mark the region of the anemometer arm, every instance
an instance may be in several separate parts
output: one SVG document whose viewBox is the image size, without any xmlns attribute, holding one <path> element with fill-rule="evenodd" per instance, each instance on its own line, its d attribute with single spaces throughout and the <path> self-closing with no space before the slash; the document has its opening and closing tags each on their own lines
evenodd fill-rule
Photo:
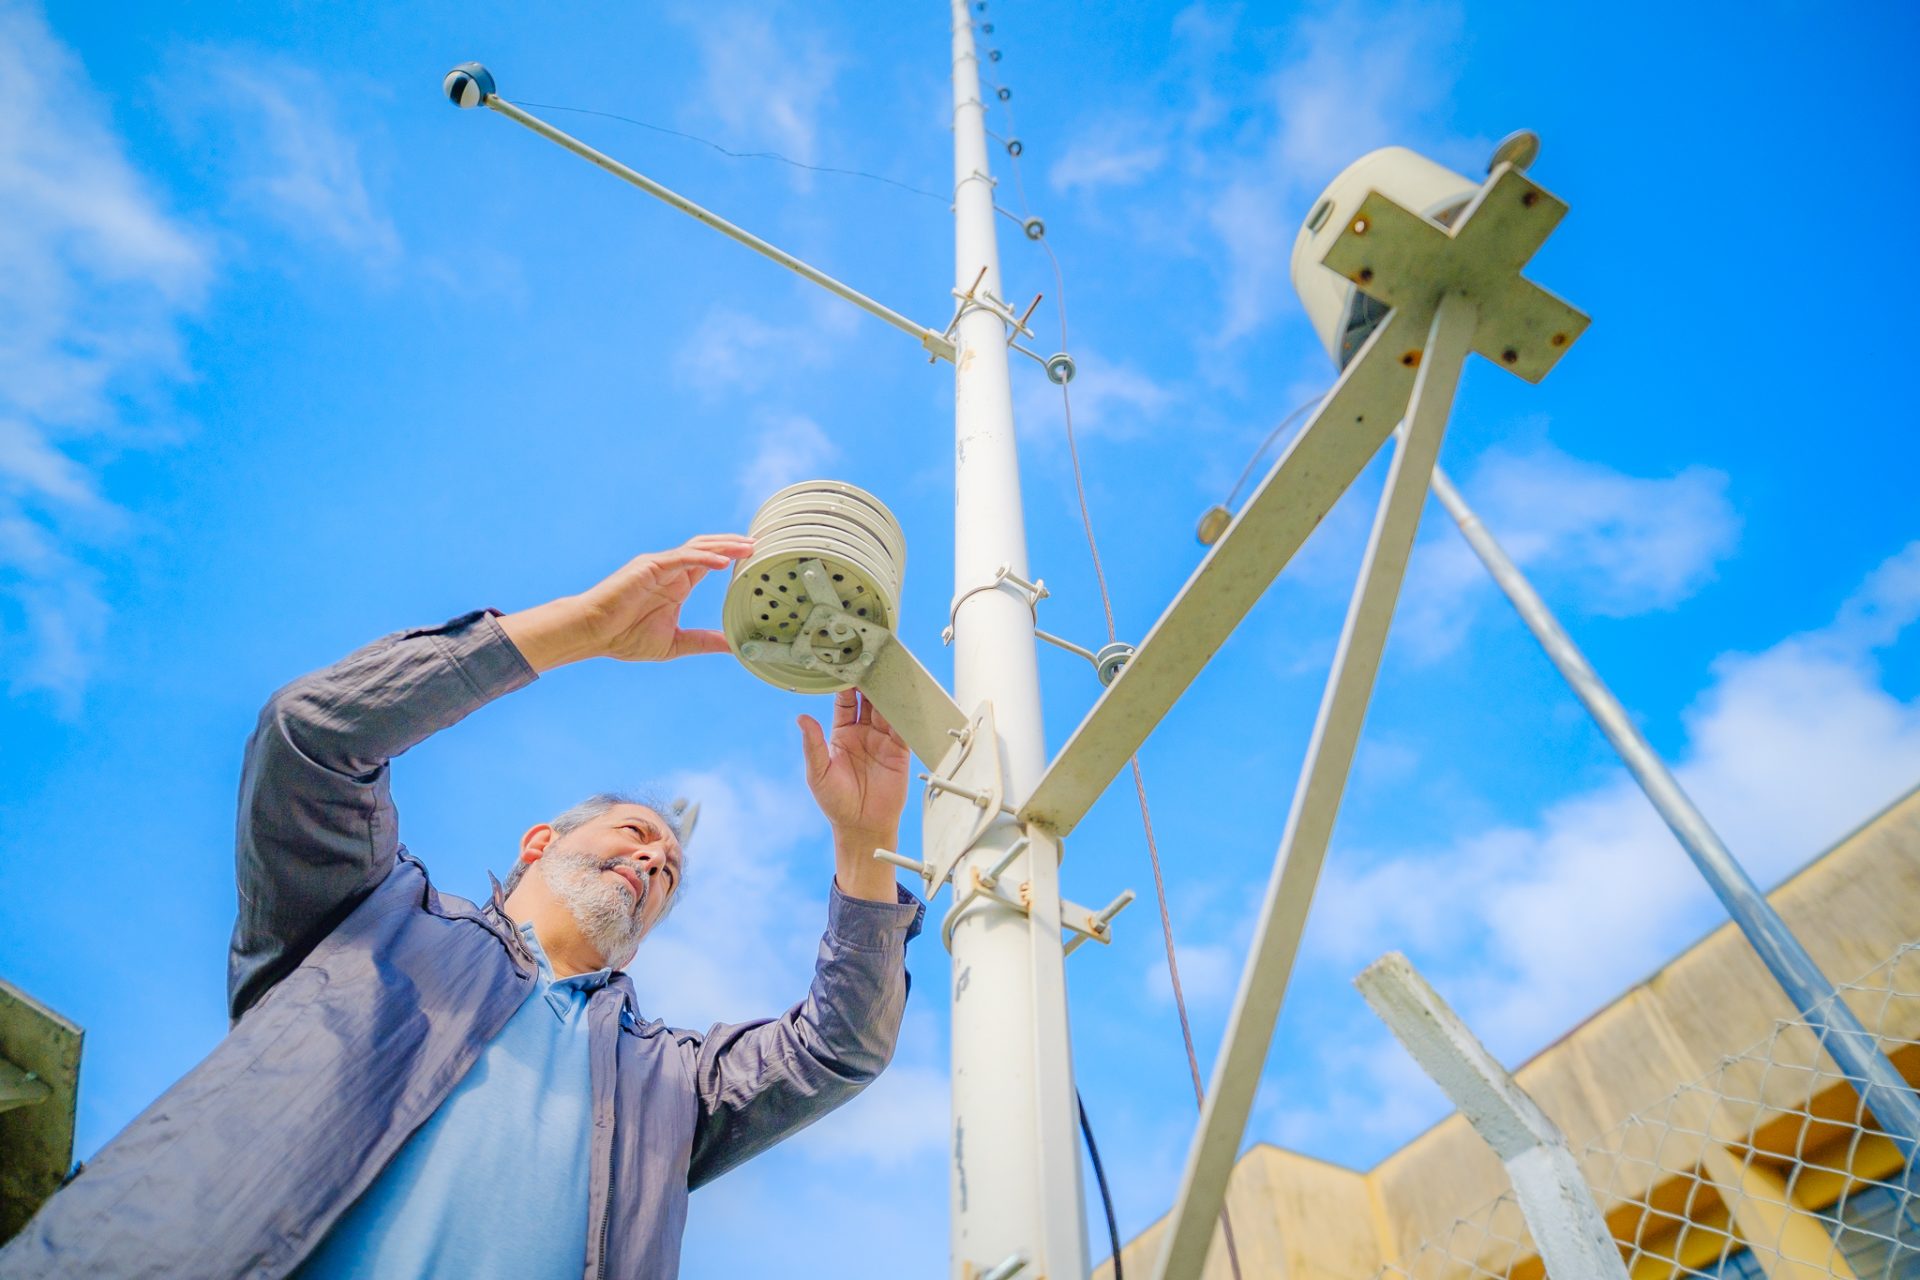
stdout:
<svg viewBox="0 0 1920 1280">
<path fill-rule="evenodd" d="M 445 78 L 444 89 L 454 105 L 464 108 L 483 106 L 519 124 L 716 231 L 741 244 L 917 339 L 933 358 L 954 359 L 955 347 L 950 338 L 906 317 L 544 121 L 498 95 L 490 70 L 475 61 L 457 65 Z"/>
</svg>

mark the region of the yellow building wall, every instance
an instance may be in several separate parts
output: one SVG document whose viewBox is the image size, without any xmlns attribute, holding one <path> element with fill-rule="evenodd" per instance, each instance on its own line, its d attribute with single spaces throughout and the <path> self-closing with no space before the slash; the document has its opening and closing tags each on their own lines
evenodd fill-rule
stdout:
<svg viewBox="0 0 1920 1280">
<path fill-rule="evenodd" d="M 1367 1280 L 1384 1262 L 1400 1260 L 1507 1191 L 1508 1181 L 1498 1161 L 1462 1118 L 1454 1114 L 1363 1174 L 1261 1144 L 1246 1152 L 1236 1169 L 1229 1199 L 1244 1279 Z M 1731 923 L 1716 930 L 1524 1064 L 1515 1077 L 1562 1129 L 1575 1151 L 1762 1039 L 1793 1009 Z M 1770 898 L 1828 976 L 1844 983 L 1886 960 L 1901 944 L 1920 938 L 1920 793 L 1907 794 L 1778 888 Z M 1647 1179 L 1705 1159 L 1705 1141 L 1667 1134 L 1655 1174 L 1652 1161 L 1586 1169 L 1591 1182 L 1611 1179 L 1614 1203 L 1648 1194 Z M 1775 1108 L 1805 1103 L 1807 1073 L 1775 1070 L 1763 1083 L 1758 1065 L 1733 1069 L 1727 1082 L 1737 1094 Z M 1920 1040 L 1920 1001 L 1896 1002 L 1890 1011 L 1879 1001 L 1855 997 L 1856 1012 L 1891 1036 Z M 1716 1107 L 1712 1127 L 1719 1138 L 1744 1137 L 1759 1113 L 1758 1104 L 1733 1102 Z M 1149 1276 L 1157 1255 L 1164 1219 L 1122 1250 L 1127 1275 Z M 1783 1035 L 1775 1058 L 1812 1064 L 1818 1049 L 1806 1032 Z M 1218 1231 L 1206 1280 L 1231 1280 Z M 1490 1242 L 1484 1259 L 1495 1272 L 1505 1271 L 1505 1251 Z M 1652 1131 L 1632 1134 L 1645 1147 L 1656 1139 Z M 1902 1061 L 1910 1077 L 1920 1073 L 1920 1062 Z"/>
</svg>

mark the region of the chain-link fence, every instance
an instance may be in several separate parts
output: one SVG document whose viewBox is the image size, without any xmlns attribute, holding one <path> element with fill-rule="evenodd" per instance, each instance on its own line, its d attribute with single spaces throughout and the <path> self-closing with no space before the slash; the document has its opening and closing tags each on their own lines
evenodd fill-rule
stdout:
<svg viewBox="0 0 1920 1280">
<path fill-rule="evenodd" d="M 1592 1140 L 1580 1153 L 1581 1168 L 1633 1280 L 1738 1280 L 1763 1276 L 1796 1280 L 1920 1280 L 1920 1163 L 1909 1163 L 1861 1103 L 1858 1082 L 1841 1073 L 1804 1020 L 1780 1020 L 1766 1039 Z M 1376 1280 L 1539 1280 L 1545 1271 L 1511 1190 L 1377 1274 Z M 1838 990 L 1906 1080 L 1920 1078 L 1920 944 L 1908 944 L 1860 979 Z"/>
</svg>

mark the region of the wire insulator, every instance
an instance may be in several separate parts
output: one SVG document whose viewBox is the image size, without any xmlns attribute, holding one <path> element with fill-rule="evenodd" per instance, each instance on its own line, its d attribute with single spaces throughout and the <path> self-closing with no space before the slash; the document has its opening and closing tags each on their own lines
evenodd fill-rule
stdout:
<svg viewBox="0 0 1920 1280">
<path fill-rule="evenodd" d="M 997 97 L 1001 102 L 1009 101 L 1011 97 L 1011 92 L 1009 88 L 1005 87 L 1000 87 L 997 91 Z"/>
</svg>

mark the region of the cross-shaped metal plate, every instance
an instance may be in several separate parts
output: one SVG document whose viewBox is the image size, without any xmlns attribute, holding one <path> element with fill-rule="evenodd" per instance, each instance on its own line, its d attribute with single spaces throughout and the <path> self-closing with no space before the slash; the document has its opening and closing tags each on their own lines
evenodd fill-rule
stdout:
<svg viewBox="0 0 1920 1280">
<path fill-rule="evenodd" d="M 1411 322 L 1396 327 L 1407 336 L 1423 334 L 1439 297 L 1450 292 L 1473 298 L 1479 318 L 1472 349 L 1530 382 L 1539 382 L 1587 327 L 1588 316 L 1518 274 L 1564 215 L 1568 206 L 1509 165 L 1502 165 L 1449 228 L 1412 212 L 1378 192 L 1370 192 L 1325 255 L 1324 264 Z M 1414 346 L 1396 354 L 1403 365 L 1417 366 L 1422 352 Z"/>
</svg>

